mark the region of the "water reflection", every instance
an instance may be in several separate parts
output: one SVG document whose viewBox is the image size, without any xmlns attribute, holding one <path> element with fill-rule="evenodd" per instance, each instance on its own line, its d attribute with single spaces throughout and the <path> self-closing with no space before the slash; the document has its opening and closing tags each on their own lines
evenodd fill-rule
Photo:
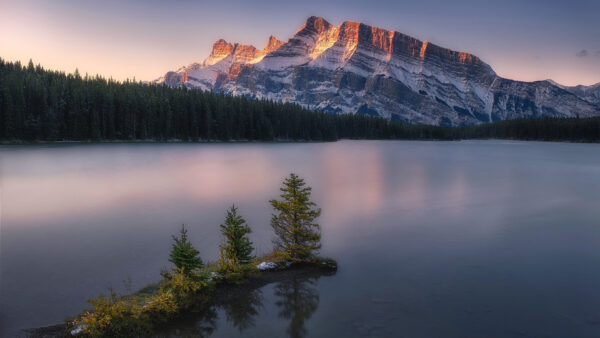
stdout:
<svg viewBox="0 0 600 338">
<path fill-rule="evenodd" d="M 222 337 L 259 335 L 268 336 L 266 328 L 274 322 L 268 317 L 271 313 L 276 312 L 279 318 L 285 320 L 287 336 L 294 338 L 306 337 L 308 333 L 306 324 L 319 307 L 318 280 L 324 276 L 332 276 L 335 272 L 303 267 L 287 271 L 265 274 L 260 279 L 238 286 L 230 286 L 217 290 L 214 298 L 211 302 L 174 322 L 157 335 L 157 337 Z M 275 328 L 271 335 L 278 336 L 283 336 L 283 328 Z M 273 307 L 276 311 L 269 311 Z"/>
<path fill-rule="evenodd" d="M 289 325 L 286 331 L 290 337 L 295 338 L 305 337 L 307 334 L 305 323 L 313 314 L 317 310 L 319 303 L 319 296 L 315 286 L 318 277 L 295 276 L 289 280 L 278 283 L 275 289 L 275 294 L 278 299 L 276 303 L 280 310 L 279 316 L 290 321 Z"/>
<path fill-rule="evenodd" d="M 222 306 L 228 322 L 230 322 L 234 327 L 238 329 L 240 333 L 250 328 L 255 326 L 256 318 L 263 304 L 263 295 L 260 289 L 250 290 L 245 294 L 241 296 L 236 296 L 232 297 L 223 303 Z"/>
<path fill-rule="evenodd" d="M 253 229 L 251 236 L 259 255 L 270 252 L 273 232 L 269 224 L 271 209 L 267 201 L 278 196 L 281 179 L 294 170 L 313 187 L 313 198 L 322 209 L 323 255 L 335 257 L 345 269 L 336 279 L 317 282 L 305 278 L 277 280 L 255 287 L 257 295 L 244 291 L 220 302 L 188 319 L 181 330 L 166 331 L 175 336 L 263 337 L 298 336 L 364 336 L 348 322 L 393 333 L 400 326 L 407 336 L 492 336 L 489 332 L 502 332 L 501 338 L 516 332 L 532 336 L 600 336 L 599 318 L 600 297 L 596 297 L 600 276 L 598 243 L 600 239 L 600 158 L 597 145 L 491 141 L 457 142 L 404 142 L 344 141 L 332 143 L 278 144 L 150 144 L 0 147 L 1 232 L 0 241 L 0 336 L 14 337 L 20 329 L 56 324 L 88 307 L 86 300 L 106 291 L 106 285 L 120 285 L 123 279 L 131 275 L 133 290 L 157 281 L 161 268 L 168 266 L 169 240 L 183 222 L 190 227 L 192 240 L 206 261 L 216 261 L 223 211 L 235 202 Z M 384 320 L 372 299 L 394 299 L 384 311 L 394 319 Z M 304 293 L 307 303 L 295 302 L 293 295 Z M 320 290 L 315 297 L 304 289 Z M 464 332 L 476 325 L 479 331 Z"/>
<path fill-rule="evenodd" d="M 206 338 L 212 336 L 217 327 L 217 321 L 218 317 L 216 309 L 214 306 L 208 306 L 193 315 L 193 317 L 187 318 L 182 318 L 181 322 L 186 324 L 180 327 L 176 327 L 171 325 L 172 329 L 166 329 L 165 332 L 160 332 L 154 337 L 193 337 Z"/>
</svg>

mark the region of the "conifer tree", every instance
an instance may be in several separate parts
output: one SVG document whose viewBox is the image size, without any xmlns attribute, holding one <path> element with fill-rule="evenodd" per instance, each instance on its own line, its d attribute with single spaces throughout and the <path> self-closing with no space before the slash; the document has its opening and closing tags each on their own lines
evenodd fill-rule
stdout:
<svg viewBox="0 0 600 338">
<path fill-rule="evenodd" d="M 306 185 L 303 179 L 299 178 L 296 174 L 291 173 L 289 177 L 284 180 L 280 196 L 283 200 L 271 200 L 270 203 L 277 213 L 272 215 L 271 224 L 277 236 L 275 241 L 276 249 L 285 252 L 294 260 L 299 260 L 310 259 L 321 247 L 320 240 L 321 236 L 320 231 L 320 225 L 314 221 L 321 213 L 321 208 L 316 208 L 316 204 L 310 200 L 310 196 L 312 188 Z"/>
<path fill-rule="evenodd" d="M 182 270 L 186 273 L 191 273 L 194 269 L 203 267 L 203 263 L 199 255 L 199 251 L 195 249 L 189 241 L 187 235 L 187 231 L 183 224 L 178 237 L 172 236 L 174 243 L 173 243 L 169 261 L 175 265 L 177 269 Z"/>
<path fill-rule="evenodd" d="M 232 205 L 230 209 L 228 209 L 225 223 L 220 225 L 221 231 L 224 241 L 220 248 L 220 264 L 222 269 L 235 268 L 240 266 L 249 264 L 253 258 L 252 253 L 254 249 L 252 243 L 248 237 L 248 234 L 252 232 L 245 220 L 238 214 L 235 205 Z"/>
</svg>

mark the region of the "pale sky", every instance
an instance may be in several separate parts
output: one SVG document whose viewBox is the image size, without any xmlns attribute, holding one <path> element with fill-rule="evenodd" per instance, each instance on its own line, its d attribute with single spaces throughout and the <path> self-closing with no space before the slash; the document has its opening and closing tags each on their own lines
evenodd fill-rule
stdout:
<svg viewBox="0 0 600 338">
<path fill-rule="evenodd" d="M 517 80 L 532 81 L 550 78 L 565 85 L 600 83 L 600 0 L 549 1 L 535 0 L 472 1 L 421 0 L 417 1 L 381 0 L 307 0 L 285 1 L 262 0 L 174 1 L 146 0 L 130 1 L 50 0 L 0 0 L 0 57 L 10 61 L 28 62 L 30 58 L 47 68 L 71 72 L 78 68 L 81 73 L 97 74 L 121 80 L 134 77 L 138 80 L 152 80 L 171 70 L 202 60 L 209 54 L 213 42 L 220 38 L 262 48 L 271 34 L 282 40 L 289 39 L 310 15 L 320 16 L 337 25 L 346 20 L 357 21 L 406 34 L 448 48 L 472 53 L 483 59 L 501 76 Z"/>
</svg>

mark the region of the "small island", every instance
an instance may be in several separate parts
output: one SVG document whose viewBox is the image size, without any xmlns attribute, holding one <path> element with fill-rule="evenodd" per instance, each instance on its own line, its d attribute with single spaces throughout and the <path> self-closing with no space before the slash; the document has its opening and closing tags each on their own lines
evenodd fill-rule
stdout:
<svg viewBox="0 0 600 338">
<path fill-rule="evenodd" d="M 281 199 L 269 201 L 274 210 L 271 219 L 271 225 L 275 233 L 274 250 L 271 254 L 255 258 L 253 244 L 247 236 L 252 231 L 234 204 L 227 211 L 224 223 L 220 225 L 222 241 L 219 247 L 219 261 L 205 264 L 200 257 L 199 252 L 188 239 L 188 229 L 183 225 L 178 235 L 174 236 L 169 261 L 175 266 L 169 271 L 163 271 L 161 280 L 130 295 L 120 296 L 111 290 L 109 295 L 90 300 L 92 307 L 62 324 L 27 331 L 31 337 L 73 336 L 82 337 L 124 337 L 152 335 L 189 311 L 199 313 L 237 293 L 250 292 L 269 283 L 300 275 L 304 276 L 333 274 L 337 269 L 337 262 L 333 259 L 318 257 L 318 252 L 321 247 L 320 225 L 314 221 L 322 211 L 310 199 L 311 189 L 302 179 L 292 172 L 284 181 L 281 190 Z"/>
</svg>

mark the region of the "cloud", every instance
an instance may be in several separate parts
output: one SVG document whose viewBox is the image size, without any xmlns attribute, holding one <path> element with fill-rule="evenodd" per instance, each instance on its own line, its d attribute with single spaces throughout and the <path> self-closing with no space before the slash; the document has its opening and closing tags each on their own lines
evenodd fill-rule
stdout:
<svg viewBox="0 0 600 338">
<path fill-rule="evenodd" d="M 576 53 L 576 56 L 582 58 L 586 57 L 590 54 L 589 53 L 586 49 L 582 49 L 582 50 Z"/>
</svg>

